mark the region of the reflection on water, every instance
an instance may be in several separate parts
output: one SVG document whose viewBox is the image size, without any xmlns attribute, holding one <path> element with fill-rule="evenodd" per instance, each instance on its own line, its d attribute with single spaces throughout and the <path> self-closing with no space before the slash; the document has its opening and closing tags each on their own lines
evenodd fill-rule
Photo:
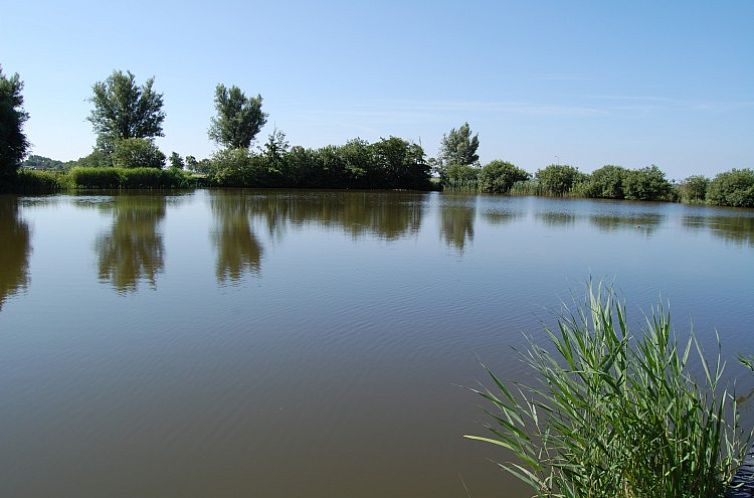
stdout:
<svg viewBox="0 0 754 498">
<path fill-rule="evenodd" d="M 242 195 L 213 195 L 210 202 L 215 224 L 211 236 L 217 251 L 217 258 L 215 272 L 218 283 L 222 284 L 228 281 L 237 282 L 248 272 L 254 274 L 259 274 L 263 249 L 251 227 L 250 218 L 254 213 L 254 197 Z"/>
<path fill-rule="evenodd" d="M 165 216 L 166 208 L 166 197 L 158 195 L 123 195 L 114 197 L 112 203 L 99 204 L 100 209 L 112 212 L 113 218 L 111 228 L 96 239 L 95 248 L 98 259 L 98 274 L 101 281 L 109 281 L 118 292 L 123 293 L 136 291 L 140 280 L 146 280 L 154 288 L 156 284 L 156 276 L 164 269 L 164 245 L 159 226 Z"/>
<path fill-rule="evenodd" d="M 594 214 L 589 217 L 592 224 L 601 230 L 610 232 L 618 230 L 635 229 L 648 236 L 650 235 L 664 222 L 665 216 L 657 213 L 631 212 L 626 213 Z"/>
<path fill-rule="evenodd" d="M 420 230 L 426 194 L 373 192 L 342 192 L 236 191 L 213 191 L 210 195 L 210 203 L 216 225 L 212 230 L 212 238 L 218 253 L 216 272 L 218 282 L 237 281 L 246 273 L 259 274 L 263 248 L 252 228 L 255 223 L 265 229 L 274 238 L 281 239 L 290 227 L 299 228 L 312 224 L 323 228 L 338 230 L 354 238 L 372 236 L 391 241 L 417 234 Z"/>
<path fill-rule="evenodd" d="M 467 243 L 473 242 L 474 234 L 474 225 L 476 209 L 475 199 L 461 197 L 456 199 L 452 198 L 441 204 L 440 211 L 440 229 L 442 238 L 448 246 L 452 246 L 462 253 Z"/>
<path fill-rule="evenodd" d="M 483 218 L 488 224 L 499 226 L 504 225 L 523 218 L 525 214 L 519 211 L 511 211 L 495 209 L 490 209 L 482 213 Z"/>
<path fill-rule="evenodd" d="M 571 227 L 576 224 L 577 217 L 575 214 L 567 212 L 540 212 L 535 215 L 536 219 L 548 227 L 556 227 L 560 226 L 565 227 Z"/>
<path fill-rule="evenodd" d="M 108 496 L 310 497 L 314 498 L 410 496 L 439 498 L 531 495 L 487 462 L 506 456 L 460 437 L 478 431 L 483 418 L 474 394 L 458 385 L 473 386 L 484 377 L 483 360 L 506 381 L 526 380 L 515 350 L 524 344 L 523 333 L 539 339 L 542 325 L 570 291 L 579 292 L 589 274 L 615 281 L 630 305 L 631 320 L 643 324 L 639 309 L 648 311 L 660 295 L 671 298 L 678 332 L 685 333 L 691 317 L 702 341 L 714 350 L 719 329 L 725 359 L 733 364 L 739 351 L 754 351 L 754 283 L 750 271 L 754 248 L 754 212 L 663 204 L 433 193 L 238 189 L 197 191 L 188 196 L 114 192 L 46 198 L 0 199 L 0 335 L 0 423 L 2 434 L 0 497 L 54 496 L 97 497 L 112 489 Z M 740 390 L 747 393 L 754 380 L 747 374 Z M 129 292 L 127 300 L 108 289 Z"/>
<path fill-rule="evenodd" d="M 30 238 L 31 234 L 29 226 L 20 216 L 17 198 L 9 196 L 0 196 L 0 240 L 2 244 L 0 248 L 0 310 L 7 298 L 19 291 L 25 289 L 29 283 L 28 268 L 28 261 L 31 250 Z"/>
<path fill-rule="evenodd" d="M 684 216 L 682 222 L 684 227 L 695 229 L 707 229 L 715 236 L 738 245 L 745 245 L 754 246 L 754 216 L 722 216 L 718 215 L 704 216 L 699 216 L 691 215 L 689 216 Z"/>
<path fill-rule="evenodd" d="M 423 201 L 426 194 L 373 192 L 312 192 L 304 194 L 292 194 L 288 192 L 273 192 L 250 196 L 248 203 L 253 213 L 265 221 L 270 233 L 281 233 L 287 225 L 300 226 L 313 223 L 323 227 L 337 229 L 356 238 L 371 235 L 387 240 L 396 240 L 417 233 L 420 229 L 424 206 Z M 222 202 L 232 202 L 245 194 L 215 194 L 213 200 L 223 199 Z"/>
</svg>

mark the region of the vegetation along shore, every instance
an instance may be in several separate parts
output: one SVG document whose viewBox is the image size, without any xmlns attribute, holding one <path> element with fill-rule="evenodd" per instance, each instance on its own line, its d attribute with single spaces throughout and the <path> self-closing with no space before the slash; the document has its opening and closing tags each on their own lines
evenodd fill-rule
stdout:
<svg viewBox="0 0 754 498">
<path fill-rule="evenodd" d="M 428 157 L 421 145 L 398 137 L 383 138 L 373 143 L 357 138 L 343 144 L 313 148 L 291 145 L 282 131 L 275 129 L 261 145 L 254 145 L 258 134 L 267 122 L 268 115 L 262 111 L 262 96 L 249 97 L 236 86 L 217 85 L 214 98 L 216 113 L 209 126 L 208 135 L 220 148 L 212 157 L 202 159 L 173 152 L 167 157 L 155 144 L 154 139 L 163 135 L 163 95 L 154 90 L 154 77 L 139 85 L 131 72 L 114 71 L 105 81 L 94 83 L 90 100 L 93 107 L 89 118 L 96 136 L 96 143 L 90 154 L 77 160 L 64 162 L 37 155 L 27 156 L 30 146 L 23 131 L 23 124 L 30 118 L 23 108 L 23 83 L 18 75 L 5 76 L 0 67 L 0 190 L 19 193 L 34 192 L 40 193 L 85 188 L 182 188 L 202 186 L 237 187 L 449 190 L 507 194 L 679 202 L 738 207 L 754 207 L 754 170 L 744 168 L 725 171 L 712 178 L 695 175 L 680 181 L 669 180 L 661 169 L 653 165 L 636 170 L 609 164 L 585 174 L 572 165 L 552 164 L 531 173 L 508 162 L 497 159 L 481 166 L 478 154 L 479 138 L 466 123 L 443 136 L 438 157 Z"/>
</svg>

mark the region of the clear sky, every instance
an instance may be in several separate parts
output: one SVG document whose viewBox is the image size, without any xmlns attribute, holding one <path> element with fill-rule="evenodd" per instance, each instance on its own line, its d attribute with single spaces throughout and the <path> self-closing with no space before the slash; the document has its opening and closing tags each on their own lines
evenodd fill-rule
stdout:
<svg viewBox="0 0 754 498">
<path fill-rule="evenodd" d="M 92 83 L 105 79 L 114 69 L 131 70 L 140 82 L 152 75 L 165 100 L 164 138 L 157 140 L 163 151 L 206 157 L 216 148 L 206 136 L 217 82 L 239 85 L 247 94 L 261 94 L 270 120 L 258 138 L 263 140 L 274 126 L 284 131 L 292 144 L 319 146 L 359 137 L 371 140 L 394 135 L 421 142 L 429 155 L 436 155 L 442 133 L 467 121 L 479 135 L 481 160 L 506 159 L 531 172 L 557 160 L 588 172 L 606 163 L 635 168 L 657 163 L 672 178 L 715 173 L 735 167 L 754 167 L 754 1 L 452 1 L 166 1 L 4 0 L 0 9 L 0 63 L 6 73 L 18 72 L 25 83 L 25 108 L 32 115 L 26 127 L 34 153 L 67 161 L 90 153 L 95 138 L 87 118 Z"/>
</svg>

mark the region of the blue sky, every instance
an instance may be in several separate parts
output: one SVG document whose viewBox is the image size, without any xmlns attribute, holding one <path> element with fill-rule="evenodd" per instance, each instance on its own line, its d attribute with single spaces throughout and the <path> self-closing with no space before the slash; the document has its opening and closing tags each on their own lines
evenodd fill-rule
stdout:
<svg viewBox="0 0 754 498">
<path fill-rule="evenodd" d="M 481 161 L 504 158 L 532 172 L 556 160 L 590 171 L 607 163 L 635 167 L 657 164 L 672 178 L 715 173 L 735 167 L 754 167 L 754 1 L 615 2 L 485 1 L 452 2 L 436 1 L 207 2 L 179 1 L 124 2 L 4 0 L 0 18 L 0 63 L 6 73 L 18 72 L 25 83 L 26 110 L 32 115 L 26 129 L 36 154 L 67 160 L 88 154 L 96 139 L 87 120 L 92 83 L 105 79 L 115 69 L 131 70 L 140 82 L 152 75 L 165 100 L 165 137 L 157 140 L 163 151 L 206 157 L 216 149 L 206 135 L 213 108 L 213 89 L 218 82 L 237 85 L 249 94 L 261 93 L 270 121 L 257 139 L 263 140 L 274 126 L 284 131 L 292 144 L 319 146 L 358 137 L 373 140 L 390 134 L 421 142 L 429 155 L 436 155 L 442 134 L 466 121 L 479 133 Z"/>
</svg>

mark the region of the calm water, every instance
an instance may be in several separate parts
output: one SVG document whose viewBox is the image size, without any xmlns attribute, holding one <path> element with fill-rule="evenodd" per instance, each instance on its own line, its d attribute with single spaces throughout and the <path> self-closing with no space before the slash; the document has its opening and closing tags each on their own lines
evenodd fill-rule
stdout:
<svg viewBox="0 0 754 498">
<path fill-rule="evenodd" d="M 638 323 L 642 311 L 660 299 L 669 300 L 678 332 L 687 333 L 691 320 L 704 345 L 713 346 L 716 327 L 727 359 L 754 348 L 754 212 L 673 205 L 432 194 L 237 190 L 196 192 L 184 195 L 94 195 L 0 199 L 0 497 L 474 497 L 529 496 L 487 459 L 501 456 L 496 450 L 461 439 L 463 433 L 480 433 L 483 420 L 478 399 L 465 388 L 484 378 L 480 360 L 509 380 L 527 378 L 511 347 L 523 346 L 522 332 L 542 338 L 541 322 L 550 323 L 561 301 L 581 292 L 589 275 L 614 280 Z M 744 391 L 754 385 L 743 370 L 732 364 L 728 372 Z"/>
</svg>

